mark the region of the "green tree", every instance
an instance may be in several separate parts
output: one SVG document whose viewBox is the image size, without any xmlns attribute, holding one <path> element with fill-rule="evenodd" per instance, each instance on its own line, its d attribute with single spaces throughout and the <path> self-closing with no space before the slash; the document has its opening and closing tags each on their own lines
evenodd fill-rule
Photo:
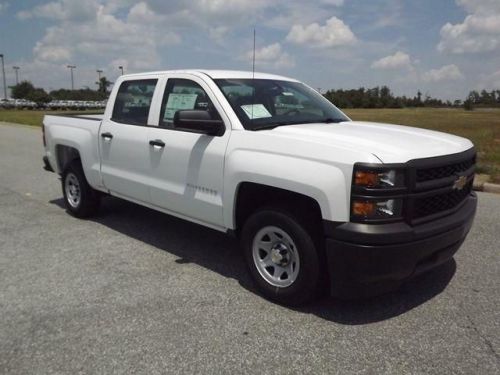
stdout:
<svg viewBox="0 0 500 375">
<path fill-rule="evenodd" d="M 12 87 L 12 89 L 11 94 L 13 98 L 18 99 L 27 99 L 28 95 L 35 90 L 35 88 L 31 82 L 25 80 L 18 84 Z"/>
<path fill-rule="evenodd" d="M 108 89 L 109 87 L 113 82 L 106 80 L 108 79 L 104 76 L 102 77 L 101 77 L 99 81 L 96 82 L 97 86 L 98 84 L 98 90 L 96 90 L 102 94 L 106 94 L 108 93 Z"/>
<path fill-rule="evenodd" d="M 34 102 L 39 106 L 40 106 L 49 102 L 53 99 L 51 97 L 44 89 L 40 88 L 35 88 L 27 95 L 26 99 Z"/>
<path fill-rule="evenodd" d="M 474 109 L 473 100 L 469 98 L 470 99 L 465 100 L 463 106 L 466 111 L 472 111 Z"/>
<path fill-rule="evenodd" d="M 384 108 L 387 108 L 392 106 L 393 101 L 393 97 L 389 87 L 383 85 L 380 89 L 380 106 Z"/>
<path fill-rule="evenodd" d="M 420 90 L 419 90 L 417 94 L 415 106 L 418 107 L 424 106 L 423 105 L 422 98 L 422 94 Z"/>
<path fill-rule="evenodd" d="M 109 93 L 102 93 L 96 90 L 92 90 L 88 89 L 71 90 L 65 89 L 60 89 L 51 91 L 50 94 L 51 97 L 57 100 L 73 100 L 94 101 L 98 101 L 106 99 Z"/>
<path fill-rule="evenodd" d="M 481 102 L 481 97 L 478 91 L 474 90 L 470 92 L 468 96 L 468 100 L 472 101 L 473 104 L 480 104 Z"/>
</svg>

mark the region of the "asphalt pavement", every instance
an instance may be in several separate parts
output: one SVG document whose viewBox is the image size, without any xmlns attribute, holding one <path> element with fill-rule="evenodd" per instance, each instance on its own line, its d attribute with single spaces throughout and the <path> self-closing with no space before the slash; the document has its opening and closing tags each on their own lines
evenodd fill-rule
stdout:
<svg viewBox="0 0 500 375">
<path fill-rule="evenodd" d="M 127 373 L 157 374 L 174 373 L 232 374 L 241 373 L 270 374 L 280 373 L 397 374 L 500 374 L 500 195 L 479 193 L 479 210 L 471 233 L 453 261 L 408 283 L 399 292 L 359 302 L 347 302 L 326 298 L 307 307 L 292 309 L 273 304 L 260 297 L 252 287 L 236 242 L 223 234 L 114 198 L 105 198 L 99 216 L 89 220 L 78 220 L 64 211 L 58 175 L 41 170 L 42 145 L 40 128 L 2 124 L 0 128 L 0 374 Z"/>
</svg>

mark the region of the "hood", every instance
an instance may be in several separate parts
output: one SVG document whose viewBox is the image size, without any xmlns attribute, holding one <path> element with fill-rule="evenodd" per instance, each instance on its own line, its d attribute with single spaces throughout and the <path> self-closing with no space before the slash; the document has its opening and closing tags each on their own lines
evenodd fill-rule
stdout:
<svg viewBox="0 0 500 375">
<path fill-rule="evenodd" d="M 341 123 L 323 124 L 308 124 L 277 127 L 269 131 L 273 134 L 315 142 L 359 151 L 364 153 L 368 152 L 373 154 L 384 163 L 403 163 L 410 160 L 459 153 L 469 149 L 474 146 L 468 139 L 440 132 L 404 126 L 378 123 L 350 121 Z"/>
</svg>

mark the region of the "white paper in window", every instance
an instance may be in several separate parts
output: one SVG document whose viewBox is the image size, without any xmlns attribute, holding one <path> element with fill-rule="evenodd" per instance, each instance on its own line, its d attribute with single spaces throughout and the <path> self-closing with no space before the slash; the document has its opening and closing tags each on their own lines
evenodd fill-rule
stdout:
<svg viewBox="0 0 500 375">
<path fill-rule="evenodd" d="M 272 117 L 272 116 L 263 104 L 250 104 L 248 105 L 242 105 L 241 107 L 249 119 L 253 119 L 266 118 Z"/>
<path fill-rule="evenodd" d="M 198 94 L 177 94 L 171 93 L 168 98 L 167 102 L 164 116 L 164 120 L 172 120 L 174 117 L 176 111 L 181 110 L 194 109 L 196 101 Z"/>
</svg>

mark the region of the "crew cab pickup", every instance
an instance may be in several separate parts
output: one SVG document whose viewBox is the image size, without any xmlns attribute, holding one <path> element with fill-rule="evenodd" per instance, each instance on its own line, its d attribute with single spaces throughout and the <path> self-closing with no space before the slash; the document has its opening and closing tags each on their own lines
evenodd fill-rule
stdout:
<svg viewBox="0 0 500 375">
<path fill-rule="evenodd" d="M 396 289 L 406 280 L 450 260 L 461 245 L 471 227 L 478 199 L 472 190 L 476 153 L 470 140 L 448 134 L 403 126 L 353 121 L 312 88 L 294 79 L 260 73 L 229 71 L 183 70 L 124 75 L 115 84 L 103 115 L 44 116 L 45 168 L 61 175 L 63 196 L 69 213 L 80 218 L 95 214 L 102 196 L 112 195 L 239 237 L 249 271 L 259 291 L 266 297 L 279 303 L 294 305 L 304 303 L 325 292 L 344 298 L 368 296 Z"/>
</svg>

